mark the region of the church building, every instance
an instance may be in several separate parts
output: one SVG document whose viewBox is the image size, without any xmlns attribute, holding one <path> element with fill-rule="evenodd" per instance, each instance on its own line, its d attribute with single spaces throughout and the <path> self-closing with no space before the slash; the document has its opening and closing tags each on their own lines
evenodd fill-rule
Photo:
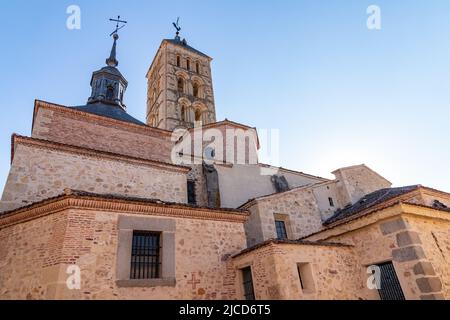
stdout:
<svg viewBox="0 0 450 320">
<path fill-rule="evenodd" d="M 217 120 L 211 66 L 212 58 L 191 46 L 177 33 L 175 38 L 162 41 L 146 75 L 148 86 L 145 122 L 128 115 L 125 99 L 128 82 L 119 70 L 117 52 L 119 36 L 116 31 L 111 52 L 104 66 L 92 74 L 90 97 L 80 107 L 35 100 L 31 136 L 11 135 L 11 166 L 0 204 L 0 299 L 84 299 L 291 300 L 338 299 L 359 300 L 450 299 L 450 194 L 420 185 L 393 187 L 389 180 L 363 164 L 336 169 L 333 180 L 260 163 L 257 157 L 260 146 L 257 131 L 254 127 L 229 120 Z"/>
</svg>

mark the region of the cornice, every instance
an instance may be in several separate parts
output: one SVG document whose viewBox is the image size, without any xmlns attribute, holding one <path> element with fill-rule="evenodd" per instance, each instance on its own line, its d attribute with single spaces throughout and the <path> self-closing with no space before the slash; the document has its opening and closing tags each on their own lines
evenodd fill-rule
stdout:
<svg viewBox="0 0 450 320">
<path fill-rule="evenodd" d="M 69 193 L 52 199 L 45 200 L 36 204 L 8 212 L 0 216 L 0 229 L 39 218 L 70 209 L 90 210 L 128 214 L 155 216 L 161 216 L 179 218 L 185 218 L 243 223 L 248 219 L 249 213 L 241 210 L 221 209 L 213 209 L 187 206 L 188 205 L 159 202 L 155 200 L 119 199 L 104 197 L 101 195 L 92 195 L 82 196 Z"/>
<path fill-rule="evenodd" d="M 147 166 L 168 171 L 186 174 L 192 169 L 190 167 L 177 165 L 158 161 L 128 156 L 109 152 L 90 149 L 82 147 L 63 144 L 40 139 L 21 136 L 14 134 L 12 136 L 12 149 L 11 160 L 14 160 L 14 154 L 15 146 L 19 144 L 37 148 L 57 151 L 92 157 L 95 158 L 105 160 L 105 159 L 134 164 Z"/>
</svg>

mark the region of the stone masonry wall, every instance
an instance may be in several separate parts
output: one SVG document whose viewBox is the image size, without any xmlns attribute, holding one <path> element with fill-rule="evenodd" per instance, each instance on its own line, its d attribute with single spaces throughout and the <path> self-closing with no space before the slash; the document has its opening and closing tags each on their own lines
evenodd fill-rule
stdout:
<svg viewBox="0 0 450 320">
<path fill-rule="evenodd" d="M 338 181 L 337 184 L 337 191 L 340 196 L 339 203 L 344 206 L 350 203 L 354 204 L 357 201 L 366 195 L 380 189 L 391 187 L 391 183 L 364 165 L 350 167 L 339 169 L 334 172 L 333 173 Z"/>
<path fill-rule="evenodd" d="M 253 240 L 261 237 L 257 234 L 262 231 L 262 236 L 263 240 L 273 239 L 277 237 L 275 225 L 275 214 L 285 215 L 289 216 L 286 222 L 287 231 L 289 239 L 295 240 L 321 230 L 323 228 L 321 219 L 321 215 L 315 197 L 311 188 L 300 188 L 302 189 L 293 190 L 289 192 L 258 200 L 254 206 L 258 206 L 258 210 L 254 210 L 250 209 L 253 215 L 258 213 L 259 217 L 260 228 L 256 228 L 249 225 L 256 219 L 252 217 L 246 223 L 246 228 L 249 240 L 249 246 L 256 244 Z"/>
<path fill-rule="evenodd" d="M 117 287 L 116 282 L 116 261 L 118 246 L 118 233 L 117 226 L 119 213 L 72 209 L 1 230 L 0 257 L 0 299 L 160 299 L 236 299 L 235 274 L 230 257 L 245 248 L 245 236 L 242 223 L 182 218 L 167 218 L 176 220 L 175 245 L 176 287 Z M 81 268 L 81 290 L 68 290 L 66 284 L 67 277 L 66 268 L 73 263 Z M 57 254 L 52 254 L 51 243 L 59 243 Z M 49 265 L 53 266 L 52 272 L 45 268 Z M 53 227 L 58 223 L 62 223 L 58 229 Z M 155 219 L 155 215 L 147 218 Z M 50 275 L 45 278 L 44 273 Z M 132 216 L 147 217 L 141 215 Z"/>
<path fill-rule="evenodd" d="M 41 107 L 36 115 L 32 137 L 66 144 L 115 153 L 146 159 L 156 160 L 171 163 L 171 158 L 170 156 L 173 144 L 169 135 L 155 129 L 154 130 L 144 127 L 140 128 L 135 126 L 132 128 L 126 125 L 112 125 L 110 121 L 101 120 L 90 118 L 89 115 L 84 116 L 69 114 L 62 111 L 56 111 Z"/>
<path fill-rule="evenodd" d="M 351 248 L 346 247 L 280 244 L 266 246 L 235 258 L 234 263 L 238 270 L 248 266 L 252 267 L 253 280 L 256 299 L 283 300 L 294 300 L 353 299 L 366 299 L 360 289 L 361 278 L 356 274 L 357 262 Z M 314 289 L 310 291 L 302 290 L 297 267 L 298 263 L 310 263 Z M 242 283 L 237 283 L 238 288 L 242 288 Z"/>
<path fill-rule="evenodd" d="M 64 189 L 67 188 L 103 194 L 116 194 L 156 199 L 173 202 L 187 203 L 187 182 L 185 174 L 163 170 L 145 165 L 139 165 L 118 161 L 68 153 L 60 151 L 43 149 L 20 144 L 16 146 L 14 159 L 3 194 L 0 211 L 11 210 L 35 202 L 62 194 Z"/>
<path fill-rule="evenodd" d="M 341 242 L 354 245 L 356 254 L 361 260 L 360 273 L 364 275 L 366 266 L 392 261 L 398 277 L 406 299 L 437 299 L 448 298 L 449 268 L 448 253 L 450 223 L 442 221 L 434 221 L 417 218 L 413 219 L 409 217 L 397 217 L 375 223 L 369 226 L 335 237 L 327 238 L 326 241 Z M 368 295 L 371 295 L 373 299 L 379 299 L 377 292 L 366 289 Z"/>
</svg>

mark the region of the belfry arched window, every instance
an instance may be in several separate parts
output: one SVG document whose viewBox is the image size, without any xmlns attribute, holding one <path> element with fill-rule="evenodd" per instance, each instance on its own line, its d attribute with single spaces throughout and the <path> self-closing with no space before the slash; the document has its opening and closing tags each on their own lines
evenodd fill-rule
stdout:
<svg viewBox="0 0 450 320">
<path fill-rule="evenodd" d="M 200 109 L 197 109 L 195 112 L 195 121 L 197 122 L 202 121 L 202 113 Z"/>
<path fill-rule="evenodd" d="M 184 93 L 184 79 L 180 77 L 179 79 L 178 77 L 178 85 L 177 83 L 178 88 L 178 92 L 183 93 Z"/>
<path fill-rule="evenodd" d="M 193 93 L 194 97 L 198 98 L 199 96 L 200 87 L 198 83 L 196 82 L 194 82 L 193 85 Z"/>
</svg>

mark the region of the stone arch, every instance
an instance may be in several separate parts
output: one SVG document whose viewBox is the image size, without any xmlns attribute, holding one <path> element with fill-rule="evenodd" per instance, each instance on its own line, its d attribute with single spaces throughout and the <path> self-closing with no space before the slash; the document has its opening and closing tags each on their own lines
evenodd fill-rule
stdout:
<svg viewBox="0 0 450 320">
<path fill-rule="evenodd" d="M 192 93 L 194 97 L 202 99 L 204 98 L 204 81 L 199 77 L 196 76 L 192 77 L 192 89 L 193 89 Z"/>
<path fill-rule="evenodd" d="M 196 102 L 192 104 L 192 107 L 194 111 L 194 118 L 196 122 L 200 121 L 203 124 L 208 124 L 209 122 L 208 110 L 207 106 L 203 103 L 199 102 Z"/>
<path fill-rule="evenodd" d="M 181 121 L 186 122 L 192 122 L 190 111 L 191 107 L 191 103 L 188 98 L 183 97 L 178 100 L 179 107 L 180 106 L 179 110 L 179 114 L 178 116 Z"/>
</svg>

